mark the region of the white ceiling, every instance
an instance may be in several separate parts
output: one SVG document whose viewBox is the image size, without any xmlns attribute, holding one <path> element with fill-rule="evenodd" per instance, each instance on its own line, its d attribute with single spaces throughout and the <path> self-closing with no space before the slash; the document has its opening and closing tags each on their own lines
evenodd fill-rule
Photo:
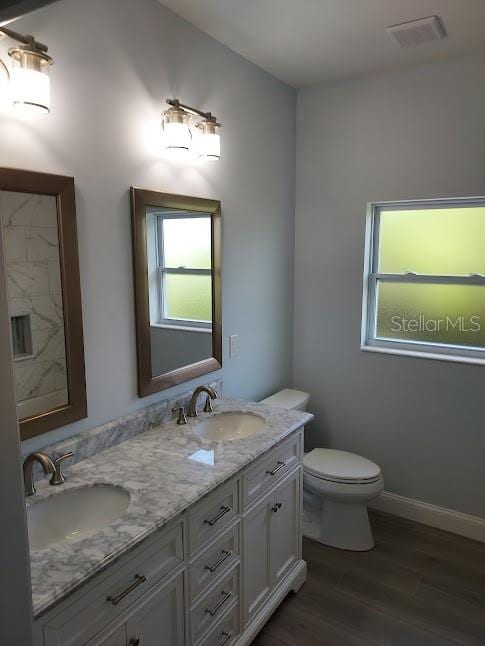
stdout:
<svg viewBox="0 0 485 646">
<path fill-rule="evenodd" d="M 293 86 L 298 87 L 329 80 L 352 77 L 422 63 L 463 56 L 485 50 L 485 0 L 159 0 L 166 6 L 230 48 L 278 78 Z M 439 15 L 448 33 L 446 39 L 402 50 L 392 36 L 385 31 L 386 26 L 431 15 Z"/>
</svg>

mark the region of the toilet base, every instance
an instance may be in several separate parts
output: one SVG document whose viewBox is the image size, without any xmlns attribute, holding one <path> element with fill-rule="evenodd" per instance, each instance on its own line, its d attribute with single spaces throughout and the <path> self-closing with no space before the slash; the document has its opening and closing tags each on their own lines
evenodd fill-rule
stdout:
<svg viewBox="0 0 485 646">
<path fill-rule="evenodd" d="M 323 501 L 321 515 L 320 536 L 316 539 L 321 543 L 335 548 L 354 551 L 368 551 L 374 548 L 375 543 L 368 516 L 367 506 L 360 504 L 343 504 L 331 501 Z"/>
<path fill-rule="evenodd" d="M 303 523 L 304 535 L 323 544 L 340 549 L 354 551 L 368 551 L 374 548 L 375 543 L 369 520 L 367 509 L 367 504 L 383 491 L 383 478 L 371 483 L 361 484 L 346 484 L 327 481 L 313 476 L 304 472 L 304 512 Z"/>
</svg>

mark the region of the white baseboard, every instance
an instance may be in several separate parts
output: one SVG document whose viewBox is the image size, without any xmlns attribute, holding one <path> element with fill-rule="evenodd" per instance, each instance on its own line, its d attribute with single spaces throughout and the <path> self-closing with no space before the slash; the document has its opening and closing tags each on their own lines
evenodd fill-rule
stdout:
<svg viewBox="0 0 485 646">
<path fill-rule="evenodd" d="M 485 519 L 451 510 L 384 491 L 380 496 L 371 503 L 368 507 L 427 525 L 485 543 Z"/>
</svg>

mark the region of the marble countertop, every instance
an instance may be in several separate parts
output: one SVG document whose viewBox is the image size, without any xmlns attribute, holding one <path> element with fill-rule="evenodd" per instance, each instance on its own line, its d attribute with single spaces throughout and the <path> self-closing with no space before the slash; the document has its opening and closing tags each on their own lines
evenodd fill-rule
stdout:
<svg viewBox="0 0 485 646">
<path fill-rule="evenodd" d="M 73 592 L 116 559 L 234 475 L 287 436 L 311 420 L 313 416 L 308 413 L 281 409 L 234 400 L 223 399 L 215 401 L 214 412 L 232 411 L 253 412 L 263 416 L 266 422 L 264 430 L 249 437 L 231 441 L 208 441 L 197 436 L 192 430 L 193 426 L 209 415 L 202 413 L 184 426 L 177 426 L 175 421 L 157 427 L 104 451 L 69 468 L 67 462 L 65 469 L 67 482 L 60 487 L 50 487 L 47 480 L 37 485 L 37 494 L 26 502 L 28 506 L 68 489 L 105 484 L 118 485 L 129 492 L 131 499 L 127 511 L 111 525 L 81 540 L 31 552 L 31 575 L 34 617 L 38 616 Z"/>
</svg>

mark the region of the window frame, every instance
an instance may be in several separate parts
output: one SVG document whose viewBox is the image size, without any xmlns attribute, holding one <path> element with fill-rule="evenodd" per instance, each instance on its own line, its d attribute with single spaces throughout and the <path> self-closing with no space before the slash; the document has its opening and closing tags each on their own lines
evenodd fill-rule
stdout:
<svg viewBox="0 0 485 646">
<path fill-rule="evenodd" d="M 195 319 L 179 319 L 166 316 L 165 300 L 167 292 L 164 279 L 166 275 L 203 275 L 212 277 L 212 268 L 204 269 L 189 268 L 185 267 L 176 268 L 166 267 L 164 262 L 163 241 L 163 221 L 170 219 L 185 219 L 204 218 L 208 219 L 211 227 L 211 239 L 212 237 L 212 228 L 211 215 L 206 213 L 184 213 L 154 212 L 156 220 L 157 284 L 158 294 L 158 320 L 157 325 L 162 327 L 172 327 L 194 331 L 208 332 L 212 332 L 212 320 L 208 321 Z"/>
<path fill-rule="evenodd" d="M 377 305 L 378 282 L 416 284 L 477 285 L 485 288 L 485 274 L 474 274 L 469 276 L 445 275 L 430 275 L 410 273 L 404 274 L 390 274 L 377 271 L 379 249 L 380 213 L 384 210 L 416 210 L 453 208 L 471 206 L 485 206 L 485 197 L 468 197 L 464 198 L 447 198 L 416 200 L 372 202 L 367 204 L 364 263 L 361 335 L 361 350 L 389 354 L 485 365 L 485 348 L 435 343 L 424 341 L 413 341 L 379 338 L 376 335 Z"/>
</svg>

